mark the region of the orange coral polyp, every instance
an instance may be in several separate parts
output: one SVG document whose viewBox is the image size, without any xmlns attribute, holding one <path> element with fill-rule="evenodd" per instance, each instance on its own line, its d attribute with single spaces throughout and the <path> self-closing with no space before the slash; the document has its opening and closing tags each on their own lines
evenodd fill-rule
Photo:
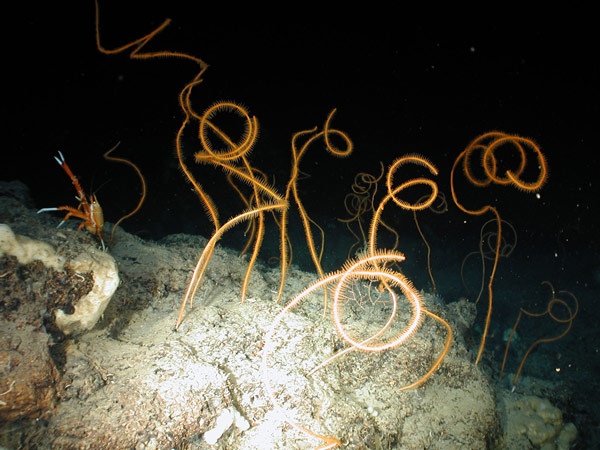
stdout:
<svg viewBox="0 0 600 450">
<path fill-rule="evenodd" d="M 400 254 L 384 253 L 368 257 L 360 260 L 348 267 L 341 277 L 334 291 L 332 313 L 334 324 L 341 338 L 353 347 L 366 352 L 381 352 L 398 346 L 408 339 L 418 328 L 422 313 L 422 300 L 411 282 L 399 273 L 374 268 L 373 264 L 377 261 L 390 262 L 390 261 L 401 262 L 406 258 Z M 365 341 L 357 342 L 345 331 L 340 315 L 340 301 L 341 293 L 348 280 L 355 277 L 364 278 L 375 278 L 381 281 L 387 281 L 387 288 L 392 296 L 393 306 L 390 315 L 392 320 L 397 310 L 397 297 L 390 288 L 398 285 L 410 302 L 413 312 L 409 325 L 394 339 L 382 344 L 370 346 L 366 345 Z M 362 266 L 368 266 L 366 270 L 358 270 Z M 391 321 L 388 322 L 383 328 L 388 328 Z"/>
<path fill-rule="evenodd" d="M 199 131 L 198 133 L 202 149 L 195 154 L 195 158 L 196 162 L 232 161 L 247 155 L 249 151 L 253 148 L 258 136 L 258 122 L 255 116 L 250 117 L 249 113 L 241 106 L 233 102 L 222 101 L 217 103 L 206 109 L 199 119 Z M 230 138 L 210 121 L 219 112 L 231 112 L 240 116 L 245 122 L 240 142 L 236 143 L 232 142 Z M 208 128 L 220 137 L 228 146 L 224 149 L 215 150 L 207 134 Z"/>
</svg>

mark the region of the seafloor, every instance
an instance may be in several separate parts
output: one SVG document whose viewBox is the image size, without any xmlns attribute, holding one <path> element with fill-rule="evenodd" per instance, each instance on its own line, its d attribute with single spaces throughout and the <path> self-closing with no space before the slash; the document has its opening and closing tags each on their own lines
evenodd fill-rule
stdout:
<svg viewBox="0 0 600 450">
<path fill-rule="evenodd" d="M 513 393 L 510 381 L 518 362 L 510 363 L 507 376 L 498 379 L 505 325 L 493 324 L 489 350 L 479 365 L 473 364 L 478 342 L 475 303 L 463 297 L 443 298 L 421 291 L 427 309 L 448 321 L 454 332 L 450 348 L 438 370 L 419 388 L 400 390 L 426 374 L 443 350 L 448 331 L 437 321 L 425 316 L 417 332 L 402 345 L 385 352 L 371 353 L 351 351 L 311 374 L 325 359 L 348 346 L 338 335 L 329 314 L 323 315 L 323 291 L 310 295 L 284 317 L 275 334 L 266 372 L 261 366 L 266 333 L 286 302 L 318 278 L 291 266 L 282 302 L 275 302 L 279 281 L 279 269 L 259 261 L 253 271 L 244 304 L 240 302 L 240 288 L 249 260 L 236 252 L 217 246 L 206 273 L 178 332 L 173 329 L 192 270 L 207 239 L 183 234 L 171 235 L 157 242 L 143 240 L 119 228 L 107 251 L 117 263 L 121 283 L 96 326 L 88 332 L 61 333 L 52 322 L 57 308 L 69 311 L 68 305 L 47 298 L 53 292 L 85 294 L 90 288 L 90 274 L 72 274 L 47 268 L 35 261 L 25 264 L 7 253 L 0 257 L 0 446 L 7 448 L 136 448 L 309 449 L 325 444 L 317 435 L 337 438 L 346 449 L 375 449 L 596 448 L 600 415 L 592 391 L 598 391 L 593 362 L 598 358 L 592 335 L 575 323 L 573 333 L 534 352 Z M 0 221 L 18 235 L 47 243 L 60 255 L 100 251 L 94 237 L 76 228 L 74 220 L 57 230 L 59 218 L 37 215 L 24 186 L 12 182 L 0 189 Z M 376 332 L 387 319 L 389 301 L 349 302 L 344 308 L 344 323 L 351 332 L 364 338 Z M 402 302 L 391 334 L 400 332 L 412 315 L 410 307 Z M 361 299 L 377 296 L 368 283 L 355 285 Z M 513 359 L 529 345 L 515 338 Z M 562 376 L 546 368 L 561 359 Z M 280 407 L 276 409 L 267 392 L 267 381 Z M 288 424 L 292 421 L 310 432 L 302 432 Z"/>
</svg>

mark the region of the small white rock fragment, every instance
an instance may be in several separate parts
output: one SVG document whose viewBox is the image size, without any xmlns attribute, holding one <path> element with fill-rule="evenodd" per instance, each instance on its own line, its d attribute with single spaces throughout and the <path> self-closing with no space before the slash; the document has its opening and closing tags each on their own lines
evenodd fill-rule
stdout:
<svg viewBox="0 0 600 450">
<path fill-rule="evenodd" d="M 218 440 L 229 428 L 233 424 L 234 420 L 234 414 L 231 408 L 226 408 L 228 409 L 223 410 L 220 416 L 216 418 L 216 423 L 214 428 L 204 433 L 203 438 L 208 444 L 214 445 Z"/>
<path fill-rule="evenodd" d="M 216 423 L 214 428 L 204 433 L 203 438 L 207 443 L 212 445 L 216 444 L 218 440 L 231 426 L 233 423 L 241 431 L 249 430 L 250 424 L 235 408 L 231 407 L 222 411 L 221 415 L 216 419 Z"/>
</svg>

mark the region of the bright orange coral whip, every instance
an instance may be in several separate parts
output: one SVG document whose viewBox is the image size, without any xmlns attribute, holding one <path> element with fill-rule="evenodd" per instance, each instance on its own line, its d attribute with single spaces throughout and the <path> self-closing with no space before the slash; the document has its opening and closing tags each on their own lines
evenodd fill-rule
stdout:
<svg viewBox="0 0 600 450">
<path fill-rule="evenodd" d="M 502 132 L 492 131 L 478 137 L 468 145 L 466 149 L 459 154 L 452 167 L 450 180 L 452 196 L 455 204 L 464 212 L 471 215 L 482 215 L 489 211 L 493 214 L 497 225 L 496 244 L 494 261 L 488 284 L 488 308 L 485 319 L 485 324 L 476 359 L 476 365 L 480 361 L 484 350 L 489 328 L 492 311 L 493 300 L 493 284 L 499 258 L 501 254 L 502 230 L 502 220 L 497 209 L 490 205 L 485 205 L 477 209 L 469 209 L 459 200 L 456 191 L 455 180 L 457 167 L 461 166 L 466 179 L 475 186 L 482 187 L 492 184 L 503 185 L 511 185 L 526 192 L 537 192 L 548 179 L 548 168 L 546 160 L 540 149 L 532 140 L 514 135 L 510 135 Z M 500 159 L 500 152 L 511 149 L 517 153 L 519 157 L 516 166 L 502 173 L 498 173 L 498 164 Z M 532 153 L 537 163 L 537 177 L 531 181 L 526 181 L 523 176 Z M 472 167 L 473 154 L 481 153 L 479 161 L 485 174 L 484 178 L 477 178 L 473 172 Z"/>
</svg>

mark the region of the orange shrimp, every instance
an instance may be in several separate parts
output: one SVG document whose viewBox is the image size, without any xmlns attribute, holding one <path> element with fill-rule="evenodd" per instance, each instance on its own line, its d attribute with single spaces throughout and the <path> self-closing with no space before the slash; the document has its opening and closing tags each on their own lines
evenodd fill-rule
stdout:
<svg viewBox="0 0 600 450">
<path fill-rule="evenodd" d="M 102 229 L 104 224 L 104 220 L 102 208 L 98 202 L 95 194 L 91 194 L 88 199 L 85 193 L 81 187 L 78 180 L 66 163 L 64 157 L 59 150 L 59 156 L 55 158 L 56 160 L 70 178 L 77 192 L 76 199 L 80 202 L 77 208 L 66 206 L 62 206 L 50 208 L 41 208 L 37 213 L 52 211 L 68 211 L 58 227 L 62 226 L 71 216 L 84 220 L 79 226 L 77 230 L 81 230 L 84 226 L 88 232 L 97 236 L 100 240 L 103 250 L 107 250 L 102 237 Z"/>
</svg>

